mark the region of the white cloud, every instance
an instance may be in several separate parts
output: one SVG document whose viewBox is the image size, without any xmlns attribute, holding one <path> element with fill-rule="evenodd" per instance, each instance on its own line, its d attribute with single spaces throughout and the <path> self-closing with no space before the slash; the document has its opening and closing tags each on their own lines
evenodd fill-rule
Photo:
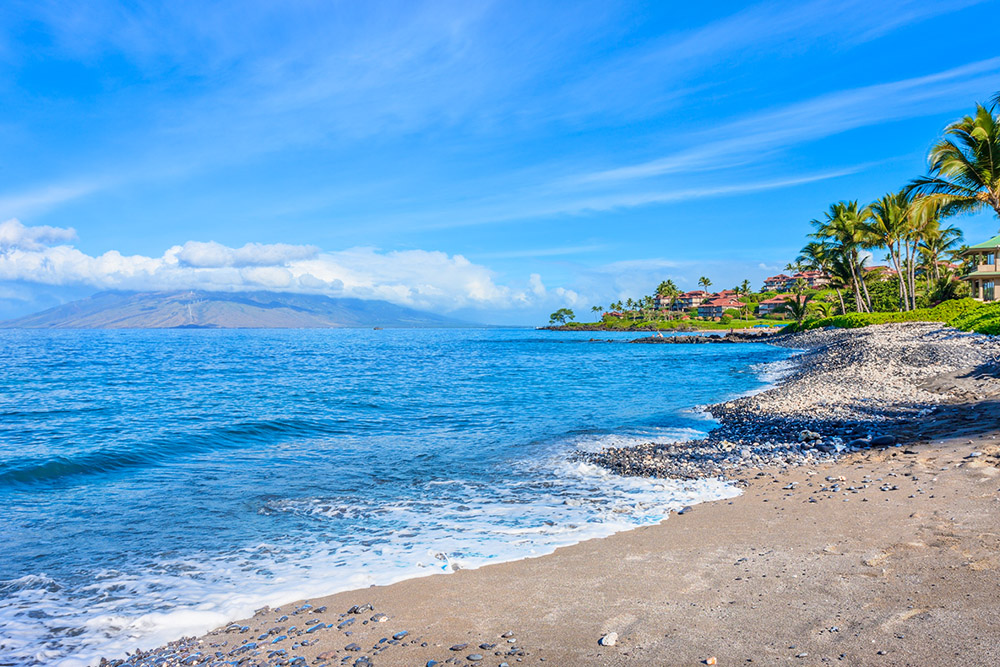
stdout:
<svg viewBox="0 0 1000 667">
<path fill-rule="evenodd" d="M 7 248 L 20 248 L 32 250 L 56 243 L 70 241 L 76 238 L 76 231 L 70 228 L 62 228 L 47 226 L 36 226 L 30 227 L 23 225 L 18 219 L 11 219 L 0 223 L 0 252 Z"/>
<path fill-rule="evenodd" d="M 238 249 L 230 248 L 216 242 L 203 242 L 189 241 L 183 245 L 175 255 L 182 264 L 192 267 L 208 268 L 258 266 L 268 266 L 293 260 L 313 258 L 320 250 L 313 246 L 278 244 L 267 244 L 249 243 Z"/>
<path fill-rule="evenodd" d="M 269 290 L 349 296 L 368 299 L 381 299 L 409 306 L 449 311 L 461 308 L 504 308 L 574 304 L 579 296 L 571 290 L 546 290 L 540 276 L 533 274 L 522 288 L 498 285 L 491 270 L 461 256 L 426 250 L 383 251 L 369 247 L 323 252 L 314 247 L 283 244 L 248 244 L 236 249 L 214 242 L 190 242 L 167 249 L 161 257 L 125 256 L 114 249 L 94 257 L 64 243 L 75 237 L 73 230 L 48 227 L 28 227 L 14 219 L 0 225 L 0 280 L 56 286 L 87 286 L 100 289 L 148 290 L 200 289 L 223 291 Z"/>
</svg>

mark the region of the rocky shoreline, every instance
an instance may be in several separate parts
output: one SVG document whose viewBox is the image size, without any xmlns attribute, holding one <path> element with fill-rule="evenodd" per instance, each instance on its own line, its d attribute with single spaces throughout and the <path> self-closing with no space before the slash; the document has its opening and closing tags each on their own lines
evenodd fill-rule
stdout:
<svg viewBox="0 0 1000 667">
<path fill-rule="evenodd" d="M 624 475 L 674 478 L 737 477 L 746 470 L 769 466 L 784 467 L 814 465 L 846 452 L 855 452 L 874 447 L 898 447 L 928 439 L 957 417 L 949 407 L 981 396 L 969 396 L 968 382 L 959 390 L 940 379 L 959 373 L 980 377 L 983 393 L 993 393 L 998 383 L 995 370 L 1000 362 L 1000 341 L 988 336 L 957 331 L 939 324 L 907 323 L 848 330 L 839 329 L 821 330 L 769 337 L 767 343 L 803 350 L 793 358 L 794 369 L 774 387 L 763 392 L 703 408 L 721 423 L 703 440 L 664 444 L 654 443 L 625 448 L 608 448 L 595 453 L 580 452 L 577 457 Z"/>
</svg>

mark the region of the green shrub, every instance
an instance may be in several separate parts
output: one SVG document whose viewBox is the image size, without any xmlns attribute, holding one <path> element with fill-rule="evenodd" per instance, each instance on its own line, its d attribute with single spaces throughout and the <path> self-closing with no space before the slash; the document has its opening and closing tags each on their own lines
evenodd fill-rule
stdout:
<svg viewBox="0 0 1000 667">
<path fill-rule="evenodd" d="M 790 331 L 801 331 L 818 328 L 834 327 L 839 328 L 857 328 L 872 325 L 891 323 L 916 321 L 925 322 L 945 322 L 962 329 L 963 327 L 957 324 L 983 308 L 982 304 L 970 298 L 946 301 L 932 308 L 926 308 L 903 312 L 852 313 L 825 318 L 805 320 L 799 327 L 792 325 L 784 329 Z M 1000 320 L 1000 308 L 994 317 Z"/>
</svg>

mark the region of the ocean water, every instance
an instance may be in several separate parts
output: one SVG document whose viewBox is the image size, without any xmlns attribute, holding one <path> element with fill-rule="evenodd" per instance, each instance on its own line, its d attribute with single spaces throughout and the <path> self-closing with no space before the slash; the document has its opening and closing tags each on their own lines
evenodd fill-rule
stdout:
<svg viewBox="0 0 1000 667">
<path fill-rule="evenodd" d="M 735 488 L 715 479 L 695 483 L 623 478 L 570 459 L 576 449 L 698 436 L 713 425 L 694 407 L 758 389 L 767 381 L 768 364 L 785 360 L 789 352 L 764 345 L 661 346 L 589 343 L 591 337 L 626 339 L 632 335 L 513 330 L 324 330 L 2 331 L 0 339 L 0 664 L 82 665 L 205 630 L 269 604 L 549 553 L 555 548 L 661 520 L 683 505 L 737 495 Z"/>
</svg>

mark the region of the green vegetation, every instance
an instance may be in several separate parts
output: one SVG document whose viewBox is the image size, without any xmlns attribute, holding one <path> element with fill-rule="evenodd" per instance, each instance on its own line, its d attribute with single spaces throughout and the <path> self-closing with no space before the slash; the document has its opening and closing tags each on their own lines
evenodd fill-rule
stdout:
<svg viewBox="0 0 1000 667">
<path fill-rule="evenodd" d="M 802 331 L 826 327 L 845 328 L 856 328 L 880 324 L 903 322 L 943 322 L 962 328 L 958 323 L 968 316 L 983 309 L 996 309 L 996 319 L 1000 324 L 1000 307 L 993 305 L 984 305 L 970 298 L 947 301 L 931 308 L 925 308 L 908 311 L 864 313 L 852 313 L 817 319 L 808 319 L 799 324 L 793 323 L 784 328 L 783 332 Z M 977 330 L 970 327 L 965 330 Z"/>
<path fill-rule="evenodd" d="M 1000 335 L 1000 302 L 981 305 L 975 309 L 969 310 L 949 321 L 951 325 L 962 330 L 992 335 Z"/>
<path fill-rule="evenodd" d="M 575 314 L 571 309 L 565 308 L 561 308 L 550 315 L 550 324 L 565 324 L 569 321 L 575 319 Z"/>
</svg>

